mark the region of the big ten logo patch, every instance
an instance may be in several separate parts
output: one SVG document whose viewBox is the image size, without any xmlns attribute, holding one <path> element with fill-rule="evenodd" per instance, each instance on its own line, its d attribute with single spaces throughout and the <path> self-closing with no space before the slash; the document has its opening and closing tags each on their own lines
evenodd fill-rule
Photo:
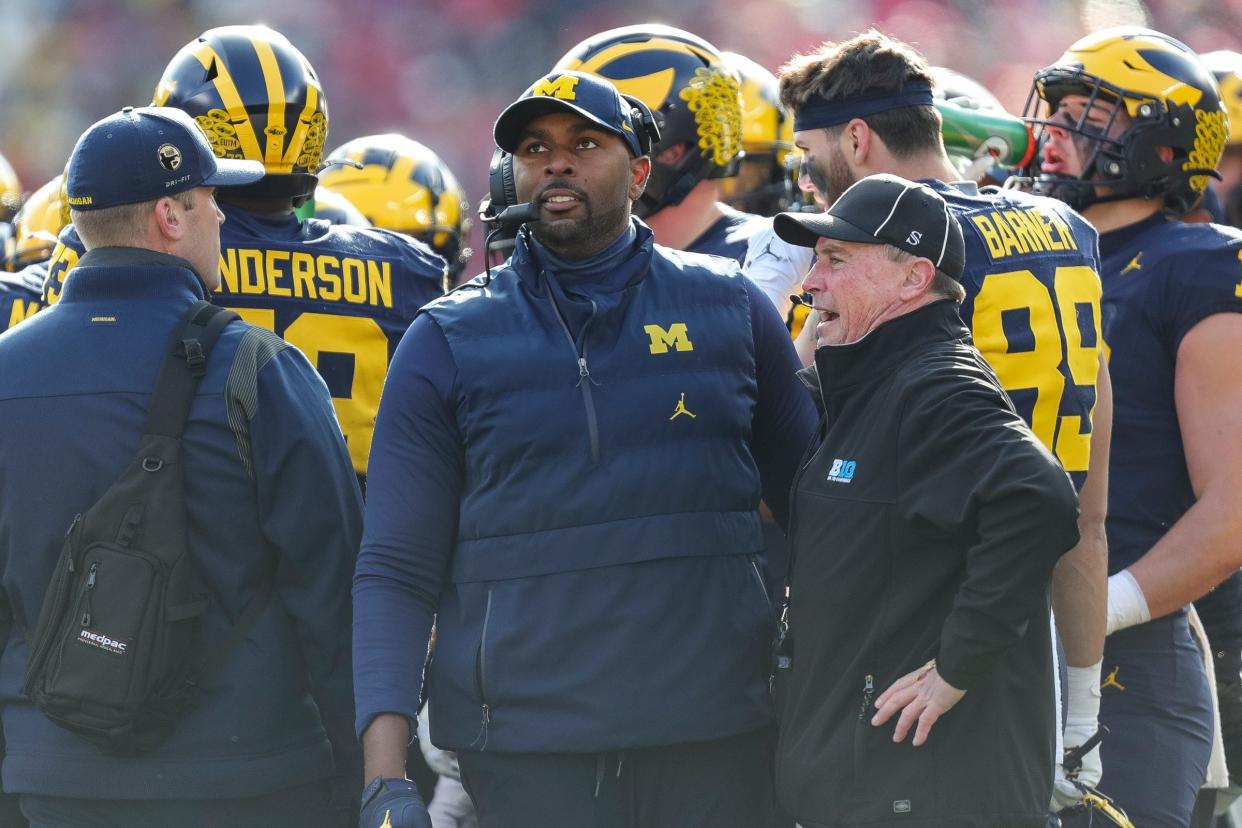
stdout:
<svg viewBox="0 0 1242 828">
<path fill-rule="evenodd" d="M 856 461 L 838 458 L 834 460 L 827 477 L 827 481 L 847 484 L 851 482 L 855 474 L 856 468 Z"/>
</svg>

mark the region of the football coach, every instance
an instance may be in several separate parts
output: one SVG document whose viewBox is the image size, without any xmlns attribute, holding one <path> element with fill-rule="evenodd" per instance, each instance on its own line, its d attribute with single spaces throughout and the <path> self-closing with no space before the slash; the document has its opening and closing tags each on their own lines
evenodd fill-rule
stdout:
<svg viewBox="0 0 1242 828">
<path fill-rule="evenodd" d="M 794 482 L 787 640 L 776 682 L 781 732 L 777 758 L 777 798 L 803 827 L 917 823 L 924 828 L 1044 826 L 1054 769 L 1054 699 L 1048 592 L 1054 563 L 1078 541 L 1076 493 L 1065 472 L 1020 418 L 958 315 L 964 254 L 962 230 L 941 197 L 930 188 L 889 174 L 858 180 L 825 214 L 788 213 L 776 217 L 774 227 L 783 240 L 815 249 L 815 262 L 803 284 L 820 316 L 814 365 L 803 374 L 825 418 L 820 441 Z"/>
</svg>

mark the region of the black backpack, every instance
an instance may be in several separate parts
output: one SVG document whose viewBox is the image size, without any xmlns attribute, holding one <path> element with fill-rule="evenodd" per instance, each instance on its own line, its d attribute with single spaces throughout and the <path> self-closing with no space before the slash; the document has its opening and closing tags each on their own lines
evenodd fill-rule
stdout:
<svg viewBox="0 0 1242 828">
<path fill-rule="evenodd" d="M 93 741 L 107 753 L 132 754 L 152 749 L 168 735 L 194 697 L 199 680 L 219 667 L 261 613 L 271 586 L 263 590 L 237 621 L 229 640 L 214 652 L 203 654 L 195 638 L 199 620 L 209 606 L 209 593 L 187 549 L 181 436 L 209 353 L 224 327 L 239 315 L 200 300 L 182 319 L 157 377 L 137 455 L 119 479 L 86 512 L 73 518 L 44 598 L 25 675 L 24 692 L 52 721 Z"/>
</svg>

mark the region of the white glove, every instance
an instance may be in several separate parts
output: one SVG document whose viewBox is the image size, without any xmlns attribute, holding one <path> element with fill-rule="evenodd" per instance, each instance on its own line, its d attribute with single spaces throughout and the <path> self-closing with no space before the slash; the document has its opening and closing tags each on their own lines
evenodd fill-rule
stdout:
<svg viewBox="0 0 1242 828">
<path fill-rule="evenodd" d="M 1120 630 L 1152 620 L 1144 593 L 1134 577 L 1128 570 L 1123 570 L 1109 577 L 1108 583 L 1107 630 L 1108 635 Z"/>
<path fill-rule="evenodd" d="M 1083 668 L 1067 667 L 1068 675 L 1066 701 L 1067 715 L 1064 737 L 1064 745 L 1066 752 L 1083 744 L 1097 732 L 1101 693 L 1099 688 L 1102 662 L 1088 667 Z M 1083 794 L 1074 781 L 1093 788 L 1098 784 L 1102 776 L 1100 749 L 1098 745 L 1083 757 L 1079 771 L 1068 777 L 1061 761 L 1057 761 L 1052 798 L 1052 811 L 1057 812 L 1082 802 Z"/>
<path fill-rule="evenodd" d="M 418 724 L 418 739 L 421 751 L 429 767 L 440 776 L 460 781 L 460 771 L 457 757 L 454 752 L 442 750 L 434 746 L 431 742 L 429 730 L 429 704 L 424 706 L 420 712 Z"/>
</svg>

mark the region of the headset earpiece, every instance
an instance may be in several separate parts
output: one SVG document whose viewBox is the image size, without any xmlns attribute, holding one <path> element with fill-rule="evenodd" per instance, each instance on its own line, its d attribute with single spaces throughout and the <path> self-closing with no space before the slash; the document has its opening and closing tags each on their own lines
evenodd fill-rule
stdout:
<svg viewBox="0 0 1242 828">
<path fill-rule="evenodd" d="M 622 95 L 623 99 L 638 113 L 639 141 L 643 154 L 650 155 L 653 147 L 659 142 L 661 136 L 659 126 L 655 116 L 650 108 L 642 100 L 630 95 Z"/>
<path fill-rule="evenodd" d="M 517 203 L 516 189 L 513 166 L 512 155 L 497 147 L 493 154 L 489 169 L 489 186 L 492 214 L 498 214 L 506 208 Z"/>
</svg>

